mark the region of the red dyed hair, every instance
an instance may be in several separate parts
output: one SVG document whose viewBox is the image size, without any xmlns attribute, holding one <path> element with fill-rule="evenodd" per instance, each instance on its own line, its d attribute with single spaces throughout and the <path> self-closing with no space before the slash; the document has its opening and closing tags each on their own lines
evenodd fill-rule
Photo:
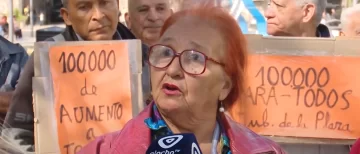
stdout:
<svg viewBox="0 0 360 154">
<path fill-rule="evenodd" d="M 223 39 L 226 44 L 226 50 L 223 61 L 225 65 L 224 69 L 231 79 L 233 84 L 233 88 L 228 96 L 224 101 L 225 108 L 229 108 L 236 102 L 243 102 L 245 99 L 245 92 L 246 74 L 245 76 L 247 61 L 247 45 L 245 37 L 242 33 L 240 28 L 238 24 L 232 16 L 224 9 L 217 7 L 207 5 L 205 6 L 199 6 L 195 8 L 188 9 L 180 11 L 174 14 L 169 18 L 165 22 L 160 34 L 162 36 L 167 29 L 173 25 L 179 20 L 185 17 L 196 17 L 205 22 L 207 22 L 215 27 L 221 34 Z"/>
</svg>

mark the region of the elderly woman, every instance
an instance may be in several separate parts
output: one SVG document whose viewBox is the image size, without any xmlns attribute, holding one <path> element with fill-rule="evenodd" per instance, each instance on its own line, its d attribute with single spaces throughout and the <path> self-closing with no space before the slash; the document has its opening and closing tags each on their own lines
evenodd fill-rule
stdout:
<svg viewBox="0 0 360 154">
<path fill-rule="evenodd" d="M 236 21 L 225 10 L 218 8 L 204 8 L 190 9 L 178 12 L 171 16 L 165 23 L 161 32 L 161 37 L 158 43 L 150 48 L 148 60 L 151 67 L 151 77 L 153 101 L 149 106 L 136 117 L 127 123 L 122 130 L 100 137 L 82 149 L 79 153 L 89 154 L 93 153 L 110 154 L 144 154 L 152 141 L 164 135 L 183 133 L 194 133 L 201 149 L 204 154 L 216 153 L 223 154 L 281 154 L 285 153 L 275 143 L 256 134 L 244 126 L 236 123 L 223 113 L 236 101 L 242 101 L 244 92 L 247 52 L 245 39 Z"/>
</svg>

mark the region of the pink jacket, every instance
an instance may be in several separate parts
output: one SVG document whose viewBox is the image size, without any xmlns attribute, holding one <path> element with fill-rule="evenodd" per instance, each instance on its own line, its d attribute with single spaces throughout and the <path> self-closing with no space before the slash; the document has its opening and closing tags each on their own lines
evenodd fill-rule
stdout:
<svg viewBox="0 0 360 154">
<path fill-rule="evenodd" d="M 152 105 L 148 105 L 148 107 L 141 112 L 138 116 L 131 120 L 126 124 L 122 130 L 99 137 L 95 140 L 89 144 L 84 147 L 78 154 L 145 154 L 147 149 L 150 144 L 151 140 L 151 133 L 149 129 L 144 122 L 145 119 L 150 117 Z M 270 140 L 258 135 L 247 128 L 233 121 L 227 116 L 222 116 L 222 123 L 230 140 L 230 145 L 232 154 L 286 154 L 277 144 Z"/>
<path fill-rule="evenodd" d="M 350 149 L 350 154 L 360 154 L 360 139 L 358 139 L 352 146 L 351 151 Z"/>
</svg>

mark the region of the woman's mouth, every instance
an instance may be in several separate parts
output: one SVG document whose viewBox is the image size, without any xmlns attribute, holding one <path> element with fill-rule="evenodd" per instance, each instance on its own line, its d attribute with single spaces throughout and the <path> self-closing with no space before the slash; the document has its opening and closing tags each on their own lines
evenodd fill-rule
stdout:
<svg viewBox="0 0 360 154">
<path fill-rule="evenodd" d="M 181 95 L 182 92 L 181 91 L 178 86 L 177 86 L 173 84 L 168 83 L 164 83 L 162 87 L 163 92 L 167 95 Z"/>
</svg>

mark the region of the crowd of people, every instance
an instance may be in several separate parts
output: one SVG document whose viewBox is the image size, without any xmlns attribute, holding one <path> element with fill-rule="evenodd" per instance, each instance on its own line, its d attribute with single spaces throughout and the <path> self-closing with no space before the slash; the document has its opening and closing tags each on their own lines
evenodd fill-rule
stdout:
<svg viewBox="0 0 360 154">
<path fill-rule="evenodd" d="M 9 32 L 10 28 L 9 30 L 9 25 L 7 15 L 6 17 L 5 15 L 1 17 L 0 24 L 0 36 L 7 37 L 8 37 L 10 33 Z M 17 21 L 16 17 L 14 17 L 13 23 L 14 29 L 13 29 L 16 39 L 18 39 L 22 38 L 22 32 L 18 22 Z"/>
<path fill-rule="evenodd" d="M 155 139 L 162 135 L 189 132 L 194 133 L 202 151 L 206 153 L 219 153 L 234 154 L 239 153 L 270 152 L 278 154 L 285 154 L 284 150 L 275 143 L 254 133 L 244 126 L 237 124 L 228 117 L 225 112 L 234 102 L 243 99 L 244 89 L 247 51 L 245 37 L 236 21 L 226 10 L 216 7 L 211 3 L 186 6 L 178 12 L 173 12 L 169 0 L 129 0 L 128 12 L 125 14 L 126 26 L 119 22 L 119 2 L 115 0 L 91 0 L 87 1 L 77 0 L 62 0 L 64 6 L 60 12 L 66 25 L 64 32 L 45 41 L 68 41 L 128 40 L 135 39 L 142 39 L 143 58 L 144 62 L 142 78 L 144 89 L 152 89 L 151 94 L 152 98 L 147 108 L 131 121 L 125 125 L 124 129 L 98 138 L 83 149 L 80 153 L 88 154 L 95 153 L 144 153 L 151 140 Z M 28 56 L 25 50 L 19 45 L 11 43 L 0 36 L 0 119 L 5 119 L 1 132 L 2 140 L 16 147 L 14 150 L 34 152 L 34 114 L 32 102 L 32 78 L 34 74 L 34 54 Z M 270 0 L 265 15 L 267 19 L 267 31 L 269 35 L 276 36 L 301 37 L 331 37 L 329 30 L 326 26 L 320 23 L 326 6 L 326 0 L 290 0 L 284 1 Z M 341 36 L 360 36 L 360 4 L 343 11 Z M 217 129 L 220 134 L 216 137 L 217 141 L 214 148 L 212 135 Z M 130 135 L 135 133 L 134 129 L 144 137 L 138 138 Z M 144 95 L 149 96 L 150 91 L 144 91 Z M 158 127 L 153 127 L 161 124 L 164 126 Z"/>
</svg>

